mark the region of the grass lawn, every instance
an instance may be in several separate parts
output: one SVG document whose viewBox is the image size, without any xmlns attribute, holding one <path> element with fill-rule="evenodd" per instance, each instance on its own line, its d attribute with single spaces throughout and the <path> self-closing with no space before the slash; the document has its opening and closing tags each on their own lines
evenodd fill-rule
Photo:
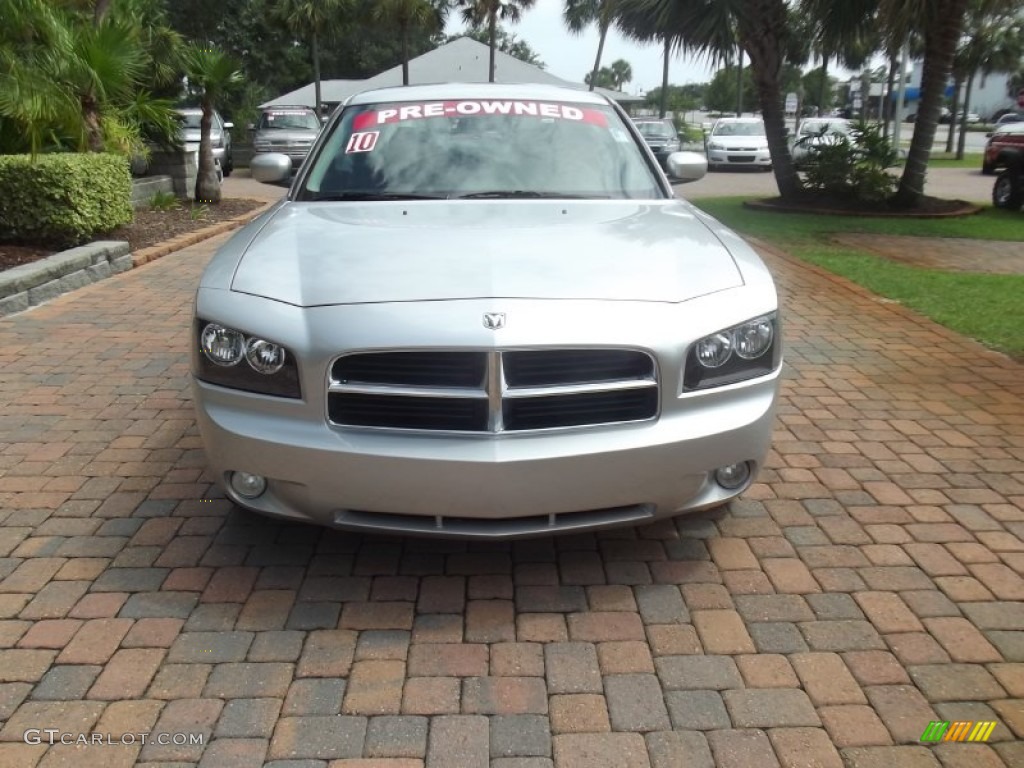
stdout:
<svg viewBox="0 0 1024 768">
<path fill-rule="evenodd" d="M 829 234 L 836 232 L 857 232 L 938 237 L 957 237 L 1019 241 L 1024 239 L 1024 215 L 989 208 L 975 216 L 952 219 L 879 219 L 754 211 L 742 207 L 743 198 L 699 198 L 694 203 L 739 233 L 763 239 L 795 256 L 844 276 L 883 296 L 896 300 L 946 326 L 1020 359 L 1024 359 L 1024 276 L 946 272 L 920 268 L 892 262 L 871 253 L 840 246 L 829 239 Z"/>
</svg>

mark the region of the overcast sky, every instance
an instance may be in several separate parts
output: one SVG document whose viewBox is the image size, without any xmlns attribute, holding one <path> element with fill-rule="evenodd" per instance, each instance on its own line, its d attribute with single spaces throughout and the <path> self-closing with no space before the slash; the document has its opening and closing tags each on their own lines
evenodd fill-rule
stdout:
<svg viewBox="0 0 1024 768">
<path fill-rule="evenodd" d="M 518 26 L 505 26 L 507 30 L 528 43 L 539 55 L 550 73 L 580 83 L 592 68 L 598 44 L 597 27 L 592 26 L 579 36 L 570 34 L 564 24 L 562 17 L 564 3 L 560 0 L 537 0 L 533 8 L 526 12 Z M 641 46 L 626 40 L 612 28 L 607 38 L 601 64 L 605 66 L 620 58 L 627 60 L 632 67 L 633 80 L 623 89 L 631 93 L 649 90 L 660 85 L 662 77 L 661 48 L 656 44 Z M 709 81 L 713 73 L 705 60 L 686 55 L 675 56 L 670 64 L 670 82 L 674 84 Z M 459 12 L 451 13 L 446 32 L 456 34 L 464 29 Z"/>
</svg>

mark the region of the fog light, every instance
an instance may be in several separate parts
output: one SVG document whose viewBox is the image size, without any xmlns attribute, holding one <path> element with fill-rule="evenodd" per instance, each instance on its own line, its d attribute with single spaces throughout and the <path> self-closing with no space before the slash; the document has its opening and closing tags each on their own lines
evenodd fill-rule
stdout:
<svg viewBox="0 0 1024 768">
<path fill-rule="evenodd" d="M 751 475 L 751 470 L 748 462 L 742 462 L 725 466 L 720 468 L 715 471 L 715 479 L 718 484 L 725 489 L 730 490 L 734 490 L 744 485 L 749 479 Z"/>
<path fill-rule="evenodd" d="M 265 478 L 259 475 L 245 472 L 232 472 L 230 479 L 230 484 L 232 489 L 240 496 L 251 499 L 255 499 L 264 493 L 266 489 L 266 482 Z"/>
</svg>

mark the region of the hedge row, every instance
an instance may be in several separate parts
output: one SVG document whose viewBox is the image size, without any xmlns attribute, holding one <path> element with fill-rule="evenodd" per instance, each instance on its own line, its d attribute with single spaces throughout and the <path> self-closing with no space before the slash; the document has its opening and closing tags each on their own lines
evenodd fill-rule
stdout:
<svg viewBox="0 0 1024 768">
<path fill-rule="evenodd" d="M 131 193 L 132 185 L 128 159 L 123 155 L 88 153 L 40 154 L 34 158 L 27 155 L 0 155 L 0 241 L 64 248 L 87 242 L 96 234 L 107 232 L 132 221 Z"/>
</svg>

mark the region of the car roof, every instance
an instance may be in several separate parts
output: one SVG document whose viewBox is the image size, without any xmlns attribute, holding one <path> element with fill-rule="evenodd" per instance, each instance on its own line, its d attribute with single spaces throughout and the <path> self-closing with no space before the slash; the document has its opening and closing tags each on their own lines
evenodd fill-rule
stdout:
<svg viewBox="0 0 1024 768">
<path fill-rule="evenodd" d="M 763 122 L 763 118 L 759 117 L 724 117 L 718 118 L 717 122 L 740 123 L 759 123 Z"/>
<path fill-rule="evenodd" d="M 304 105 L 276 105 L 262 108 L 261 112 L 272 112 L 285 110 L 289 110 L 293 111 L 298 110 L 311 112 L 315 112 L 314 108 Z"/>
<path fill-rule="evenodd" d="M 525 83 L 521 84 L 479 83 L 443 83 L 427 85 L 399 86 L 369 90 L 353 95 L 348 101 L 349 106 L 384 102 L 429 101 L 441 99 L 513 99 L 534 100 L 538 99 L 599 105 L 608 105 L 608 100 L 600 94 L 578 89 L 542 84 Z"/>
</svg>

